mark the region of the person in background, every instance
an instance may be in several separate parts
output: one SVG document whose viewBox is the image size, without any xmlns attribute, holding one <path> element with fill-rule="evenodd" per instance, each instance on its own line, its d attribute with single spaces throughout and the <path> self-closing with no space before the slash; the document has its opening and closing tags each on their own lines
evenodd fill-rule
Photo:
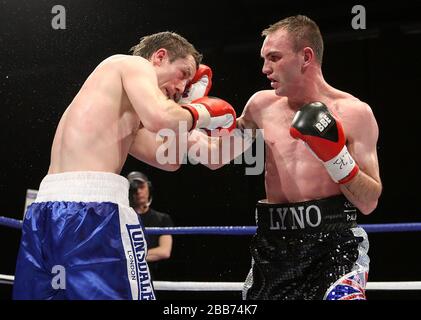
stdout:
<svg viewBox="0 0 421 320">
<path fill-rule="evenodd" d="M 138 216 L 141 225 L 145 227 L 173 227 L 174 225 L 170 215 L 159 212 L 151 208 L 152 198 L 152 186 L 151 182 L 145 174 L 137 171 L 133 171 L 126 176 L 130 183 L 130 190 L 129 194 L 130 205 L 134 210 Z M 171 255 L 173 240 L 171 234 L 151 235 L 146 233 L 146 238 L 148 249 L 146 259 L 148 263 L 152 277 L 155 277 L 159 267 L 158 261 L 169 259 Z"/>
</svg>

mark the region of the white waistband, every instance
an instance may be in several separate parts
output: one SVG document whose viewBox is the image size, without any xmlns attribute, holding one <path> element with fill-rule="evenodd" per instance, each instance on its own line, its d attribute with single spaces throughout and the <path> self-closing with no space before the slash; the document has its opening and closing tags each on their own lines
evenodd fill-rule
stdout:
<svg viewBox="0 0 421 320">
<path fill-rule="evenodd" d="M 127 179 L 122 176 L 113 173 L 103 172 L 64 172 L 66 173 L 50 174 L 45 176 L 41 183 L 35 202 L 61 201 L 84 202 L 110 202 L 117 203 L 122 205 L 129 206 L 129 183 Z"/>
</svg>

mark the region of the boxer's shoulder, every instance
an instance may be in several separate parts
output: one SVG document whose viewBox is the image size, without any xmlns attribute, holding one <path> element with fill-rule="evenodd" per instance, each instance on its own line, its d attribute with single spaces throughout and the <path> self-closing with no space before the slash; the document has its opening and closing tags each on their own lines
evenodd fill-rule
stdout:
<svg viewBox="0 0 421 320">
<path fill-rule="evenodd" d="M 341 113 L 363 112 L 372 111 L 368 104 L 362 101 L 356 97 L 349 93 L 335 89 L 334 93 L 328 97 L 327 101 L 322 101 L 327 104 L 329 109 Z"/>
<path fill-rule="evenodd" d="M 274 90 L 261 90 L 252 95 L 245 106 L 243 114 L 255 115 L 253 116 L 256 117 L 267 109 L 273 106 L 279 107 L 286 104 L 286 98 L 277 96 L 274 92 Z"/>
<path fill-rule="evenodd" d="M 366 102 L 362 101 L 357 98 L 350 95 L 350 96 L 334 100 L 334 101 L 329 109 L 333 112 L 335 116 L 336 116 L 343 121 L 347 122 L 366 123 L 368 120 L 373 118 L 373 112 L 370 106 Z"/>
<path fill-rule="evenodd" d="M 149 76 L 152 75 L 155 77 L 155 72 L 151 63 L 146 59 L 142 57 L 138 56 L 125 55 L 121 54 L 117 54 L 104 59 L 97 67 L 95 71 L 107 70 L 105 71 L 109 73 L 110 69 L 121 72 L 122 74 L 131 73 L 144 73 Z"/>
<path fill-rule="evenodd" d="M 274 90 L 260 90 L 262 91 L 258 91 L 251 96 L 247 104 L 252 106 L 256 108 L 257 107 L 261 107 L 268 104 L 277 103 L 282 103 L 283 98 L 285 97 L 280 97 L 276 95 Z"/>
</svg>

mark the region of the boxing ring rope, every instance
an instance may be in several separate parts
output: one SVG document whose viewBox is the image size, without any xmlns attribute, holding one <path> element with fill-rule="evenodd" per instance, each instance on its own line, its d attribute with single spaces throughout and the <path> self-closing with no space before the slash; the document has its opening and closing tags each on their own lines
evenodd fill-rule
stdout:
<svg viewBox="0 0 421 320">
<path fill-rule="evenodd" d="M 189 234 L 238 235 L 253 235 L 256 231 L 256 226 L 198 226 L 196 227 L 178 227 L 156 228 L 145 228 L 145 231 L 150 234 Z M 243 288 L 243 282 L 197 282 L 187 281 L 183 282 L 165 281 L 154 281 L 154 286 L 155 290 L 168 291 L 241 291 Z M 397 232 L 406 232 L 421 231 L 421 223 L 416 222 L 412 223 L 400 223 L 378 224 L 365 224 L 359 225 L 368 233 Z M 421 290 L 421 281 L 400 281 L 396 282 L 367 282 L 367 290 Z M 2 216 L 0 216 L 0 226 L 4 226 L 17 229 L 22 229 L 22 221 Z M 14 276 L 0 274 L 0 284 L 13 284 Z"/>
<path fill-rule="evenodd" d="M 227 235 L 253 235 L 256 231 L 257 226 L 197 226 L 195 227 L 183 227 L 151 228 L 146 227 L 145 230 L 150 234 L 155 235 L 164 233 L 173 235 L 180 234 L 204 234 Z M 361 227 L 368 233 L 398 232 L 402 232 L 421 231 L 421 223 L 415 222 L 413 223 L 400 223 L 378 224 L 366 224 L 358 225 Z M 18 220 L 2 216 L 0 216 L 0 225 L 17 229 L 22 229 L 22 220 Z"/>
<path fill-rule="evenodd" d="M 153 281 L 154 289 L 160 291 L 225 291 L 223 292 L 232 291 L 242 291 L 243 287 L 243 282 L 206 282 L 180 281 Z M 366 289 L 369 290 L 421 290 L 421 281 L 414 281 L 410 282 L 400 281 L 394 282 L 368 282 Z M 14 276 L 0 274 L 0 284 L 13 284 L 14 280 Z"/>
<path fill-rule="evenodd" d="M 156 290 L 167 291 L 243 291 L 243 282 L 188 282 L 158 281 L 154 281 L 154 287 Z M 397 282 L 368 282 L 366 290 L 421 290 L 421 281 L 414 281 L 410 282 L 401 281 Z"/>
</svg>

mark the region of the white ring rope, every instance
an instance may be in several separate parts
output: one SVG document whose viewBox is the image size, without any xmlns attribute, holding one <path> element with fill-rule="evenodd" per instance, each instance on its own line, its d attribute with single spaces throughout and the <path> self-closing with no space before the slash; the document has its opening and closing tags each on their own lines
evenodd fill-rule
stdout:
<svg viewBox="0 0 421 320">
<path fill-rule="evenodd" d="M 243 282 L 183 282 L 161 281 L 154 281 L 154 287 L 156 290 L 167 291 L 243 291 Z M 421 290 L 421 281 L 414 281 L 410 282 L 368 282 L 366 289 L 369 290 Z"/>
<path fill-rule="evenodd" d="M 173 281 L 155 281 L 153 282 L 155 290 L 164 291 L 242 291 L 243 287 L 243 282 L 211 282 Z M 421 281 L 397 281 L 393 282 L 368 282 L 366 290 L 421 290 Z M 0 274 L 0 283 L 9 284 L 13 284 L 14 276 Z"/>
</svg>

